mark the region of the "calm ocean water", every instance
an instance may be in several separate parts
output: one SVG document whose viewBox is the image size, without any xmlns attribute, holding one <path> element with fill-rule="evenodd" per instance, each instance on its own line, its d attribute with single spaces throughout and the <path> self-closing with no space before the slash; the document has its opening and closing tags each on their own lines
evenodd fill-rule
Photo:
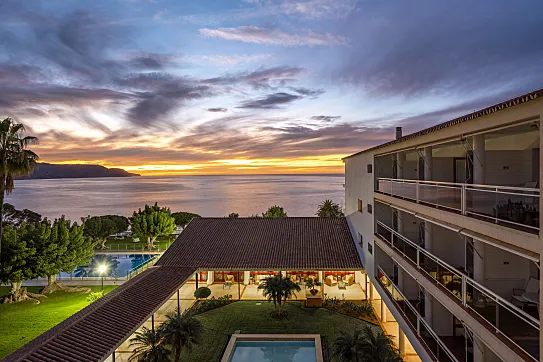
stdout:
<svg viewBox="0 0 543 362">
<path fill-rule="evenodd" d="M 156 202 L 160 205 L 170 207 L 172 211 L 187 211 L 210 217 L 221 217 L 237 211 L 242 217 L 262 213 L 269 207 L 276 204 L 284 207 L 289 216 L 314 216 L 319 203 L 326 199 L 331 199 L 344 207 L 344 175 L 240 175 L 238 176 L 193 176 L 73 179 L 33 180 L 16 181 L 14 193 L 7 196 L 6 201 L 19 209 L 26 208 L 37 212 L 48 218 L 55 218 L 64 215 L 74 221 L 78 221 L 81 217 L 89 215 L 119 214 L 130 216 L 135 209 Z"/>
</svg>

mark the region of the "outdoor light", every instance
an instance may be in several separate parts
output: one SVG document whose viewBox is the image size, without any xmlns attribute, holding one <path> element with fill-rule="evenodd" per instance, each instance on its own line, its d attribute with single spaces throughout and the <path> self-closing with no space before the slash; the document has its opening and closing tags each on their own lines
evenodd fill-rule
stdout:
<svg viewBox="0 0 543 362">
<path fill-rule="evenodd" d="M 102 277 L 101 281 L 102 289 L 102 296 L 104 293 L 104 275 L 107 269 L 107 266 L 103 264 L 99 266 L 98 270 Z"/>
</svg>

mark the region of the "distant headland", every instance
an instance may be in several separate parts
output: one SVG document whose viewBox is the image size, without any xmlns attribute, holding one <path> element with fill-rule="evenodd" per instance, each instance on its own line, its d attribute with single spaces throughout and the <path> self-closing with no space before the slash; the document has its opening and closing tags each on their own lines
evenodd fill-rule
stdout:
<svg viewBox="0 0 543 362">
<path fill-rule="evenodd" d="M 140 176 L 139 174 L 131 173 L 119 168 L 107 168 L 101 165 L 79 164 L 61 164 L 39 163 L 30 176 L 22 177 L 18 179 L 48 179 L 71 178 L 87 178 L 110 177 L 129 177 Z"/>
</svg>

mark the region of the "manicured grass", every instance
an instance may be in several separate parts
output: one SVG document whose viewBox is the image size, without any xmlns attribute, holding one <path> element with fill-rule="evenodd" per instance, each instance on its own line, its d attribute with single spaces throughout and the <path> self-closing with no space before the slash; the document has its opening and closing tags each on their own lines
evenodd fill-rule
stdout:
<svg viewBox="0 0 543 362">
<path fill-rule="evenodd" d="M 57 292 L 49 295 L 48 298 L 41 299 L 41 303 L 37 305 L 32 301 L 27 301 L 11 304 L 0 304 L 0 359 L 4 357 L 30 341 L 39 335 L 67 318 L 88 305 L 86 300 L 87 294 L 83 293 L 73 293 Z M 10 287 L 0 287 L 0 297 L 9 293 Z M 28 287 L 28 292 L 38 293 L 41 287 Z M 104 286 L 105 291 L 109 292 L 117 286 Z M 101 286 L 91 287 L 93 293 L 101 290 Z"/>
<path fill-rule="evenodd" d="M 121 239 L 108 238 L 105 245 L 109 248 L 110 246 L 112 251 L 117 250 L 142 250 L 146 245 L 146 240 L 141 240 L 135 244 L 132 237 L 125 237 Z M 165 250 L 175 239 L 175 235 L 164 236 L 158 237 L 155 242 L 156 250 Z"/>
<path fill-rule="evenodd" d="M 358 319 L 330 311 L 324 308 L 312 309 L 303 308 L 299 302 L 292 302 L 287 304 L 288 318 L 281 320 L 276 320 L 270 315 L 274 308 L 272 304 L 262 301 L 260 306 L 254 301 L 238 301 L 223 307 L 201 314 L 195 317 L 203 322 L 205 329 L 204 336 L 201 344 L 194 346 L 191 352 L 185 352 L 181 360 L 187 361 L 216 362 L 222 354 L 228 340 L 228 335 L 232 334 L 237 330 L 244 334 L 251 333 L 262 333 L 285 334 L 289 333 L 300 334 L 319 334 L 325 338 L 323 342 L 329 348 L 341 331 L 351 332 L 368 323 Z M 380 327 L 368 324 L 378 331 Z"/>
</svg>

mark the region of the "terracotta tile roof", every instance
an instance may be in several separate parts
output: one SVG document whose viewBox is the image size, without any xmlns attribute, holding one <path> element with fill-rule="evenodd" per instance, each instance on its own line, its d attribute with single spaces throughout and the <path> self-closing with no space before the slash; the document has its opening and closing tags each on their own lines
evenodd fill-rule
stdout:
<svg viewBox="0 0 543 362">
<path fill-rule="evenodd" d="M 369 148 L 345 157 L 342 159 L 344 160 L 363 153 L 406 141 L 423 135 L 456 125 L 464 122 L 500 111 L 515 106 L 535 100 L 535 99 L 543 97 L 543 88 L 517 97 L 468 114 L 436 125 L 391 141 Z"/>
<path fill-rule="evenodd" d="M 105 296 L 36 338 L 1 361 L 3 362 L 22 361 L 40 362 L 47 361 L 78 362 L 90 362 L 101 361 L 113 352 L 118 345 L 127 338 L 165 302 L 195 272 L 195 268 L 152 267 L 114 290 Z"/>
<path fill-rule="evenodd" d="M 361 270 L 363 267 L 352 236 L 345 218 L 292 217 L 275 219 L 261 218 L 197 218 L 192 221 L 158 261 L 156 265 L 199 268 L 205 270 L 316 270 Z"/>
</svg>

